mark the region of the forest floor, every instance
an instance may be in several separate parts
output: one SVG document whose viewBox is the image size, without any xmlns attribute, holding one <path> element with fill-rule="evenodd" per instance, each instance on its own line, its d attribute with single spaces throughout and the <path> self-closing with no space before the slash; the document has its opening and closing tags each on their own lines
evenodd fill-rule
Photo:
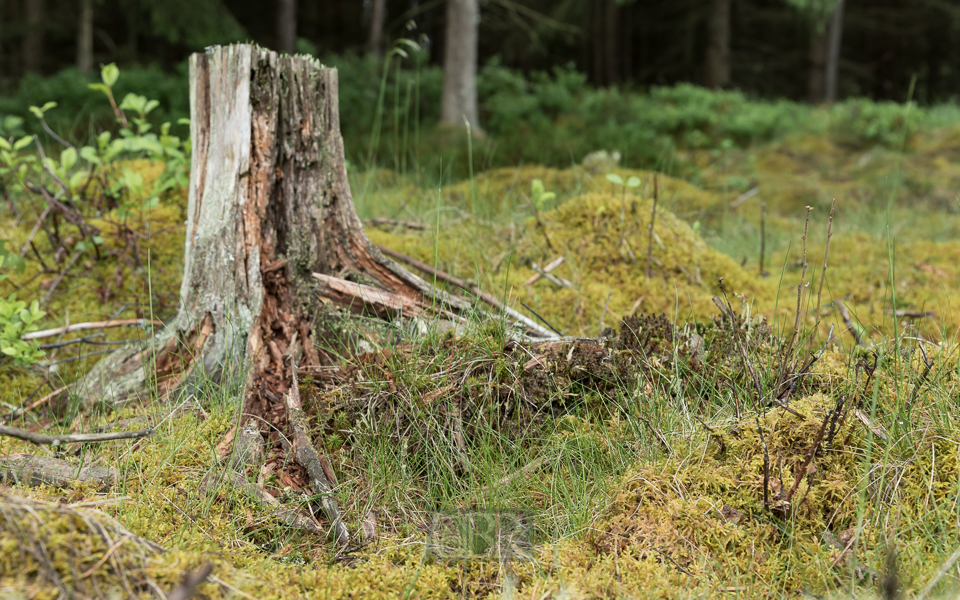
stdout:
<svg viewBox="0 0 960 600">
<path fill-rule="evenodd" d="M 317 446 L 329 456 L 340 503 L 357 546 L 347 553 L 315 534 L 284 524 L 276 507 L 221 482 L 225 469 L 217 447 L 237 419 L 236 385 L 202 387 L 170 404 L 143 402 L 108 414 L 88 414 L 73 400 L 29 410 L 6 424 L 49 433 L 151 424 L 158 434 L 145 440 L 55 447 L 49 452 L 79 464 L 114 468 L 112 484 L 76 483 L 59 488 L 12 482 L 0 489 L 0 596 L 51 599 L 70 589 L 83 597 L 152 596 L 177 587 L 184 573 L 212 563 L 214 576 L 199 588 L 200 597 L 311 598 L 441 597 L 578 598 L 611 597 L 943 597 L 960 587 L 960 426 L 957 328 L 960 321 L 960 128 L 916 136 L 905 151 L 855 151 L 811 134 L 749 149 L 679 153 L 668 174 L 625 170 L 603 159 L 562 169 L 533 166 L 491 170 L 441 189 L 420 187 L 416 176 L 388 171 L 352 172 L 353 197 L 372 241 L 468 280 L 521 312 L 531 309 L 564 334 L 582 339 L 562 345 L 516 343 L 502 321 L 482 321 L 454 333 L 422 321 L 365 326 L 345 322 L 339 339 L 322 348 L 339 363 L 301 380 Z M 43 327 L 120 318 L 167 320 L 176 313 L 183 248 L 184 194 L 160 206 L 98 221 L 107 248 L 138 249 L 82 265 L 50 294 Z M 143 340 L 141 329 L 112 328 L 58 336 L 38 366 L 0 370 L 3 410 L 29 405 L 85 374 L 111 342 Z M 283 462 L 268 462 L 251 477 L 282 502 L 309 510 L 314 503 Z M 56 278 L 32 263 L 2 284 L 23 298 L 44 297 Z M 31 218 L 3 222 L 3 237 L 19 248 L 31 231 Z M 0 436 L 0 456 L 42 452 L 27 443 Z M 157 175 L 156 164 L 132 164 L 150 182 Z M 552 263 L 551 278 L 535 275 Z"/>
</svg>

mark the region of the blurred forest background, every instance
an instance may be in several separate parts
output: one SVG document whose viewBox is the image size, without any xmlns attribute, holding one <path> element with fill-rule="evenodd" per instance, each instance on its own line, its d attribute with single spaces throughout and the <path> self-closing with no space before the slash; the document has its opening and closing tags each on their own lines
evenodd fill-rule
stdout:
<svg viewBox="0 0 960 600">
<path fill-rule="evenodd" d="M 480 65 L 493 61 L 525 73 L 569 64 L 595 85 L 639 87 L 687 82 L 736 88 L 754 96 L 820 100 L 824 92 L 812 72 L 824 68 L 829 59 L 831 21 L 842 22 L 842 43 L 836 90 L 838 97 L 859 96 L 904 102 L 912 78 L 916 77 L 915 99 L 923 103 L 953 100 L 960 89 L 960 49 L 952 42 L 960 29 L 960 2 L 949 0 L 699 0 L 480 0 L 477 5 Z M 307 50 L 322 55 L 380 53 L 398 38 L 422 39 L 429 51 L 428 64 L 441 65 L 444 57 L 445 3 L 441 0 L 202 0 L 1 0 L 0 9 L 0 86 L 9 95 L 26 74 L 49 75 L 76 65 L 83 72 L 100 63 L 153 66 L 165 72 L 175 72 L 189 53 L 210 45 L 247 39 L 278 50 Z"/>
<path fill-rule="evenodd" d="M 423 154 L 462 153 L 462 141 L 420 135 L 442 120 L 462 125 L 464 117 L 497 140 L 477 148 L 477 169 L 531 162 L 560 166 L 578 162 L 588 153 L 603 149 L 621 151 L 624 166 L 663 167 L 675 149 L 749 145 L 810 128 L 811 116 L 796 103 L 828 104 L 856 98 L 852 109 L 834 117 L 832 126 L 851 129 L 849 139 L 867 146 L 901 140 L 912 119 L 933 118 L 935 126 L 954 122 L 954 111 L 905 115 L 901 104 L 911 100 L 923 106 L 952 105 L 960 89 L 960 47 L 952 43 L 960 29 L 960 2 L 951 0 L 275 0 L 0 0 L 0 115 L 21 115 L 25 132 L 43 134 L 40 123 L 30 117 L 29 106 L 59 103 L 45 118 L 54 130 L 78 140 L 115 125 L 112 112 L 87 85 L 97 79 L 100 65 L 116 62 L 123 70 L 117 97 L 133 91 L 161 101 L 151 118 L 159 122 L 188 116 L 186 57 L 208 45 L 250 40 L 277 50 L 315 54 L 325 63 L 340 67 L 342 122 L 349 160 L 401 169 L 409 162 L 424 167 Z M 465 177 L 464 160 L 450 160 L 453 176 Z M 704 88 L 732 91 L 705 94 Z"/>
</svg>

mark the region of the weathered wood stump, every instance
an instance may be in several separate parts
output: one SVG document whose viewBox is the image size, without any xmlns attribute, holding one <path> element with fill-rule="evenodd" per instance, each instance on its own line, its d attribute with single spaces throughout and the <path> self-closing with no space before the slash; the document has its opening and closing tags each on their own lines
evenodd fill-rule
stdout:
<svg viewBox="0 0 960 600">
<path fill-rule="evenodd" d="M 412 306 L 438 305 L 446 314 L 459 314 L 470 308 L 466 301 L 441 293 L 382 254 L 365 236 L 350 195 L 339 123 L 337 72 L 306 56 L 284 56 L 250 45 L 231 45 L 191 56 L 190 65 L 192 164 L 189 194 L 184 275 L 178 316 L 153 338 L 144 350 L 115 353 L 102 361 L 86 380 L 83 392 L 89 404 L 114 403 L 153 391 L 162 397 L 177 389 L 236 376 L 244 378 L 242 428 L 247 421 L 257 430 L 288 429 L 287 416 L 297 412 L 295 368 L 321 362 L 314 343 L 322 323 L 316 273 L 382 290 Z M 301 465 L 301 435 L 291 435 Z M 315 468 L 303 463 L 314 481 Z"/>
</svg>

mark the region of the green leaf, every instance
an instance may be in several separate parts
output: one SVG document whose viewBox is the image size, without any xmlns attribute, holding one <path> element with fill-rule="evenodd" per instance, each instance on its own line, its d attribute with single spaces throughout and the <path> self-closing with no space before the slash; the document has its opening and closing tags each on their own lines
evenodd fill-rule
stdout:
<svg viewBox="0 0 960 600">
<path fill-rule="evenodd" d="M 537 178 L 532 181 L 531 186 L 531 193 L 534 199 L 539 198 L 544 192 L 544 186 L 541 179 Z"/>
<path fill-rule="evenodd" d="M 101 162 L 96 150 L 90 146 L 83 146 L 79 152 L 79 156 L 85 160 L 91 163 L 99 165 Z"/>
<path fill-rule="evenodd" d="M 35 106 L 30 106 L 29 109 L 30 112 L 39 119 L 43 119 L 43 112 L 39 107 Z"/>
<path fill-rule="evenodd" d="M 190 119 L 186 118 L 181 118 L 176 122 L 179 124 L 186 125 L 190 126 Z"/>
<path fill-rule="evenodd" d="M 42 106 L 40 110 L 45 113 L 46 112 L 57 106 L 57 102 L 53 101 L 48 101 Z"/>
<path fill-rule="evenodd" d="M 33 136 L 25 136 L 17 140 L 13 145 L 13 150 L 20 150 L 30 145 L 33 141 Z"/>
<path fill-rule="evenodd" d="M 606 179 L 612 183 L 619 185 L 624 185 L 624 181 L 623 181 L 622 177 L 614 173 L 610 173 L 606 175 Z"/>
<path fill-rule="evenodd" d="M 13 149 L 12 148 L 11 144 L 5 139 L 1 137 L 0 138 L 0 149 L 9 150 Z"/>
<path fill-rule="evenodd" d="M 633 188 L 637 187 L 641 184 L 641 180 L 636 176 L 632 176 L 628 178 L 626 183 L 626 187 Z"/>
<path fill-rule="evenodd" d="M 70 147 L 62 151 L 60 158 L 61 165 L 63 169 L 68 170 L 72 168 L 77 162 L 78 156 L 77 149 Z"/>
<path fill-rule="evenodd" d="M 88 176 L 88 172 L 80 170 L 74 173 L 70 178 L 68 182 L 68 187 L 75 189 L 79 187 L 83 183 L 84 179 Z"/>
<path fill-rule="evenodd" d="M 24 121 L 21 117 L 14 115 L 8 115 L 4 118 L 3 125 L 3 129 L 9 133 L 21 127 Z"/>
<path fill-rule="evenodd" d="M 119 69 L 114 62 L 101 67 L 101 77 L 105 86 L 112 87 L 116 82 L 120 73 Z"/>
<path fill-rule="evenodd" d="M 88 84 L 88 88 L 93 90 L 97 90 L 109 95 L 110 89 L 106 85 L 94 83 L 95 84 Z"/>
<path fill-rule="evenodd" d="M 149 100 L 144 107 L 143 113 L 146 114 L 150 112 L 159 106 L 159 101 L 155 100 Z"/>
</svg>

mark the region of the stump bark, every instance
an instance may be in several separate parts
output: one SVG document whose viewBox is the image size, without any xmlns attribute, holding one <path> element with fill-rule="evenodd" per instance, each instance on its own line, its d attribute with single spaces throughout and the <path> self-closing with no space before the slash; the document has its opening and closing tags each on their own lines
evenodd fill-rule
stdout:
<svg viewBox="0 0 960 600">
<path fill-rule="evenodd" d="M 280 398 L 289 388 L 290 372 L 284 365 L 293 347 L 300 349 L 304 366 L 319 363 L 314 343 L 318 306 L 316 273 L 377 287 L 420 305 L 437 301 L 447 312 L 462 313 L 470 307 L 465 301 L 438 291 L 388 258 L 366 237 L 355 211 L 348 182 L 340 128 L 336 69 L 327 68 L 311 57 L 282 55 L 247 44 L 212 48 L 190 58 L 190 84 L 192 163 L 186 229 L 184 275 L 180 291 L 181 301 L 178 316 L 157 334 L 145 351 L 112 354 L 88 377 L 84 395 L 92 401 L 114 402 L 143 392 L 153 383 L 161 396 L 200 377 L 221 382 L 227 374 L 250 367 L 244 392 L 248 406 L 262 415 L 283 404 Z"/>
<path fill-rule="evenodd" d="M 436 305 L 448 314 L 462 314 L 471 307 L 466 301 L 440 292 L 383 255 L 367 238 L 354 208 L 347 177 L 339 120 L 337 72 L 310 57 L 281 55 L 248 44 L 214 48 L 190 58 L 192 166 L 189 193 L 185 260 L 179 314 L 140 351 L 118 352 L 101 361 L 85 381 L 84 394 L 89 404 L 118 402 L 145 394 L 150 387 L 161 397 L 186 386 L 241 377 L 244 421 L 265 432 L 287 429 L 288 393 L 295 393 L 295 368 L 321 362 L 315 345 L 321 310 L 315 273 L 383 290 L 418 306 Z"/>
</svg>

